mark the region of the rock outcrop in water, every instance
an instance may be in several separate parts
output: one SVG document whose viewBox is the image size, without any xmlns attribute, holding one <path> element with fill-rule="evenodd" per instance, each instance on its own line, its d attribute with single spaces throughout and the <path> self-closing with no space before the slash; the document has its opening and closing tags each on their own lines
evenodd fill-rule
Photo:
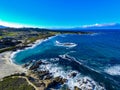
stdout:
<svg viewBox="0 0 120 90">
<path fill-rule="evenodd" d="M 44 89 L 45 89 L 49 90 L 47 89 L 52 88 L 54 89 L 60 86 L 61 85 L 63 85 L 66 81 L 67 83 L 67 79 L 65 79 L 59 76 L 60 77 L 53 77 L 53 74 L 48 71 L 50 70 L 40 70 L 38 69 L 40 65 L 45 65 L 48 63 L 43 62 L 40 60 L 35 62 L 33 61 L 32 61 L 24 65 L 24 67 L 28 68 L 29 67 L 30 72 L 32 75 L 34 79 L 35 76 L 37 80 L 38 79 L 43 82 L 41 83 L 39 83 L 39 86 L 37 82 L 36 85 L 40 87 L 44 87 Z"/>
<path fill-rule="evenodd" d="M 29 68 L 31 70 L 35 70 L 40 67 L 38 66 L 43 63 L 40 61 L 36 61 L 38 62 L 34 62 Z"/>
<path fill-rule="evenodd" d="M 68 89 L 65 89 L 66 90 L 74 90 L 72 89 L 77 90 L 90 90 L 97 89 L 95 85 L 96 85 L 95 82 L 90 79 L 91 78 L 86 77 L 78 79 L 77 82 L 79 85 L 73 86 L 72 85 L 73 89 L 70 88 L 72 87 L 68 87 L 68 88 L 66 87 L 68 86 L 64 87 L 68 81 L 67 79 L 60 76 L 54 77 L 53 73 L 49 72 L 51 71 L 46 69 L 45 68 L 50 63 L 46 62 L 40 60 L 38 61 L 32 61 L 25 65 L 24 64 L 24 68 L 26 66 L 27 69 L 29 66 L 29 70 L 32 71 L 32 75 L 34 75 L 33 78 L 37 77 L 36 78 L 38 82 L 40 79 L 41 84 L 40 82 L 39 84 L 39 82 L 35 85 L 42 87 L 43 89 L 43 86 L 45 90 L 49 90 L 51 88 L 57 90 L 55 89 L 66 88 Z M 68 75 L 69 78 L 74 79 L 78 74 L 79 73 L 74 71 L 72 72 Z M 42 65 L 46 66 L 43 68 L 45 69 L 40 69 L 40 65 L 41 67 Z M 98 90 L 106 90 L 102 87 L 98 87 L 101 88 Z M 67 56 L 63 57 L 66 59 L 67 59 Z M 61 86 L 62 84 L 62 88 Z"/>
</svg>

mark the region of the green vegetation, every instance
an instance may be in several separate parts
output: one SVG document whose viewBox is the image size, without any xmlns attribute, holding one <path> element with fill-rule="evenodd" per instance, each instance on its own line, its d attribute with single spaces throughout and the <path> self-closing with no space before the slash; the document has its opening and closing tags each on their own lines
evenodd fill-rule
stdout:
<svg viewBox="0 0 120 90">
<path fill-rule="evenodd" d="M 27 81 L 23 78 L 16 77 L 12 78 L 14 77 L 8 77 L 4 78 L 1 82 L 0 80 L 0 90 L 36 90 L 31 86 L 29 85 Z"/>
<path fill-rule="evenodd" d="M 20 29 L 12 28 L 7 28 L 5 29 L 0 29 L 0 53 L 7 51 L 15 50 L 20 49 L 26 48 L 25 47 L 29 44 L 34 42 L 39 39 L 45 39 L 51 36 L 53 36 L 59 34 L 92 34 L 89 32 L 76 32 L 62 31 L 58 31 L 45 29 L 33 28 L 18 28 Z M 25 76 L 23 75 L 25 74 L 20 75 L 18 74 L 14 74 L 16 75 L 11 75 L 7 77 L 3 78 L 4 79 L 0 81 L 0 90 L 36 90 L 34 89 L 39 88 L 38 90 L 44 90 L 40 88 L 44 88 L 55 86 L 53 85 L 56 84 L 64 84 L 62 83 L 66 82 L 66 80 L 59 77 L 55 78 L 49 77 L 49 74 L 48 77 L 47 76 L 46 80 L 39 80 L 39 76 L 35 74 L 31 74 L 31 76 Z M 41 79 L 42 77 L 42 76 L 46 74 L 47 72 L 40 73 L 39 71 L 39 74 L 41 74 Z M 36 78 L 32 77 L 32 76 L 36 76 Z M 50 79 L 47 79 L 48 78 Z"/>
<path fill-rule="evenodd" d="M 36 28 L 7 28 L 3 29 L 0 29 L 0 53 L 7 51 L 19 49 L 21 49 L 25 47 L 29 44 L 34 42 L 39 39 L 45 39 L 51 36 L 53 36 L 59 34 L 91 34 L 94 32 L 80 32 L 72 31 L 68 31 L 54 30 L 44 29 L 40 28 L 42 29 Z"/>
<path fill-rule="evenodd" d="M 0 39 L 4 38 L 2 37 L 4 36 L 0 36 Z"/>
<path fill-rule="evenodd" d="M 6 36 L 17 36 L 19 34 L 16 32 L 8 32 L 3 34 Z"/>
<path fill-rule="evenodd" d="M 9 47 L 1 49 L 0 48 L 0 53 L 7 51 L 10 51 L 17 48 L 16 46 L 11 46 L 13 47 Z"/>
</svg>

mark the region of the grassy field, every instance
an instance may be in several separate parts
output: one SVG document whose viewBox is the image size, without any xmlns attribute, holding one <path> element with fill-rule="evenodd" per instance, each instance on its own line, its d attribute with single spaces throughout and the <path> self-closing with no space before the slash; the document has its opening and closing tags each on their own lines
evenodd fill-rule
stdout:
<svg viewBox="0 0 120 90">
<path fill-rule="evenodd" d="M 15 78 L 9 77 L 4 78 L 1 82 L 0 80 L 0 90 L 36 90 L 30 85 L 29 85 L 27 81 L 23 78 L 13 77 Z"/>
</svg>

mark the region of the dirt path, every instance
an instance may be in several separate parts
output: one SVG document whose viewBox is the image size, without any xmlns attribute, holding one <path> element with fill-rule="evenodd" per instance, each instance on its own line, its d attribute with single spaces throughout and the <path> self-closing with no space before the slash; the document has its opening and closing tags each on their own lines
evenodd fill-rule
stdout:
<svg viewBox="0 0 120 90">
<path fill-rule="evenodd" d="M 21 76 L 18 77 L 26 79 L 26 81 L 27 81 L 29 85 L 33 86 L 35 89 L 36 90 L 41 90 L 39 88 L 35 86 L 32 82 L 29 81 L 27 77 Z"/>
<path fill-rule="evenodd" d="M 41 87 L 37 87 L 31 82 L 30 82 L 28 78 L 24 76 L 13 76 L 13 78 L 17 77 L 25 79 L 28 83 L 30 85 L 34 87 L 35 89 L 36 90 L 43 90 L 45 89 Z"/>
</svg>

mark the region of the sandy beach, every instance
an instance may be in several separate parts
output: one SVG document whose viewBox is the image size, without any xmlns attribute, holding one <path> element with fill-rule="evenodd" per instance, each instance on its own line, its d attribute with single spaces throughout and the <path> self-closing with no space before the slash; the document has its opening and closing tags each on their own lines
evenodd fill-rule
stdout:
<svg viewBox="0 0 120 90">
<path fill-rule="evenodd" d="M 37 40 L 33 43 L 29 44 L 30 45 L 27 45 L 31 47 L 23 48 L 25 49 L 14 51 L 16 52 L 11 51 L 7 51 L 7 52 L 0 53 L 0 79 L 6 76 L 7 76 L 17 73 L 27 73 L 27 69 L 26 69 L 19 65 L 14 64 L 11 60 L 15 54 L 26 49 L 33 48 L 38 45 L 44 41 L 48 40 L 49 39 L 53 37 L 49 37 L 48 39 L 41 39 Z"/>
<path fill-rule="evenodd" d="M 17 73 L 24 73 L 22 72 L 26 73 L 27 70 L 24 68 L 22 68 L 22 66 L 17 65 L 11 62 L 10 57 L 12 53 L 12 51 L 8 51 L 10 52 L 5 52 L 0 54 L 0 78 L 4 78 L 3 77 L 11 75 Z"/>
</svg>

